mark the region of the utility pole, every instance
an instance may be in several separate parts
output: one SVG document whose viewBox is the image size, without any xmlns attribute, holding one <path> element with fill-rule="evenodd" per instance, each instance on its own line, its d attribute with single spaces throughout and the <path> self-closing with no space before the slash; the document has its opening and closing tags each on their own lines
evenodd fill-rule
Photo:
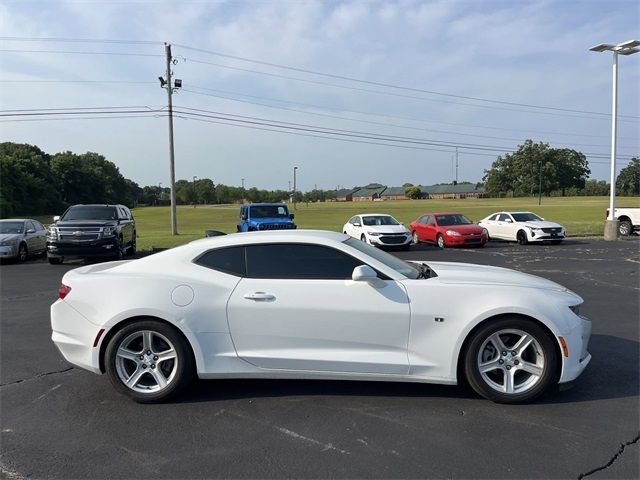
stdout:
<svg viewBox="0 0 640 480">
<path fill-rule="evenodd" d="M 242 186 L 241 193 L 242 198 L 241 199 L 242 203 L 244 203 L 245 196 L 245 192 L 244 190 L 245 186 L 244 181 L 245 183 L 245 178 L 241 178 L 241 182 Z"/>
<path fill-rule="evenodd" d="M 196 179 L 198 178 L 197 176 L 193 176 L 193 194 L 194 202 L 193 207 L 196 208 L 197 199 L 196 198 Z"/>
<path fill-rule="evenodd" d="M 455 147 L 455 183 L 457 186 L 458 180 L 458 147 Z"/>
<path fill-rule="evenodd" d="M 177 78 L 173 84 L 171 77 L 172 75 L 171 66 L 173 62 L 171 52 L 171 45 L 165 42 L 166 70 L 165 77 L 159 77 L 161 88 L 167 89 L 168 105 L 169 138 L 170 174 L 170 189 L 171 211 L 171 229 L 172 235 L 177 235 L 176 201 L 175 180 L 175 166 L 174 145 L 173 122 L 172 99 L 172 93 L 182 86 L 182 81 Z"/>
</svg>

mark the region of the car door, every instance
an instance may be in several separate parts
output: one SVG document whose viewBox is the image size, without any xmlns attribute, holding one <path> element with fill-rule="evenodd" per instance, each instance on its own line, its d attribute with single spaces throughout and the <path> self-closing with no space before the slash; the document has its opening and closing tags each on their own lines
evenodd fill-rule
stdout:
<svg viewBox="0 0 640 480">
<path fill-rule="evenodd" d="M 500 238 L 497 226 L 497 220 L 500 214 L 494 214 L 479 222 L 479 225 L 487 230 L 490 238 Z"/>
<path fill-rule="evenodd" d="M 351 280 L 352 269 L 365 263 L 341 251 L 319 244 L 279 244 L 251 245 L 246 247 L 246 277 L 241 279 L 228 301 L 227 313 L 230 331 L 238 356 L 260 368 L 348 373 L 408 374 L 407 346 L 410 322 L 409 302 L 404 286 L 394 280 L 384 279 L 379 286 Z"/>
<path fill-rule="evenodd" d="M 123 243 L 126 246 L 130 245 L 132 241 L 132 226 L 131 221 L 124 207 L 117 207 L 118 216 L 118 220 L 120 224 Z"/>
<path fill-rule="evenodd" d="M 509 239 L 509 231 L 510 229 L 507 220 L 510 217 L 506 214 L 501 212 L 497 217 L 493 231 L 496 233 L 490 234 L 494 237 L 502 239 Z"/>
<path fill-rule="evenodd" d="M 436 242 L 437 230 L 437 226 L 435 218 L 433 215 L 428 215 L 426 219 L 425 218 L 424 235 L 425 241 L 429 242 L 434 243 Z"/>
<path fill-rule="evenodd" d="M 30 253 L 31 254 L 40 251 L 42 248 L 38 239 L 38 234 L 37 229 L 33 222 L 27 219 L 24 226 L 24 240 Z"/>
<path fill-rule="evenodd" d="M 35 234 L 36 241 L 35 242 L 38 251 L 44 251 L 46 248 L 46 237 L 47 231 L 41 223 L 37 221 L 33 220 L 32 222 L 34 225 L 36 233 Z"/>
<path fill-rule="evenodd" d="M 502 235 L 505 240 L 510 240 L 515 241 L 517 238 L 517 233 L 519 226 L 514 220 L 512 216 L 507 213 L 501 214 L 502 224 Z"/>
</svg>

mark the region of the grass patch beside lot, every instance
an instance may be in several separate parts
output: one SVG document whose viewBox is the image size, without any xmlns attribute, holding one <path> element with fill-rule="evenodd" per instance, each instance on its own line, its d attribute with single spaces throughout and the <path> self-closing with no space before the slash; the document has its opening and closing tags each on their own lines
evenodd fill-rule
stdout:
<svg viewBox="0 0 640 480">
<path fill-rule="evenodd" d="M 388 213 L 407 225 L 423 213 L 440 211 L 461 212 L 476 222 L 493 212 L 502 210 L 531 211 L 547 219 L 564 225 L 569 236 L 593 236 L 602 235 L 606 209 L 608 205 L 608 197 L 553 197 L 542 199 L 542 205 L 538 206 L 537 198 L 479 199 L 449 200 L 418 200 L 371 202 L 337 202 L 298 204 L 296 209 L 290 208 L 296 217 L 295 221 L 299 228 L 341 231 L 343 225 L 352 216 L 359 213 Z M 235 232 L 240 205 L 204 206 L 179 206 L 177 212 L 179 236 L 170 235 L 170 207 L 146 207 L 132 210 L 138 226 L 138 249 L 149 249 L 153 247 L 171 247 L 204 237 L 205 230 L 218 230 L 228 233 Z M 640 199 L 635 197 L 619 197 L 616 204 L 621 207 L 640 207 Z"/>
</svg>

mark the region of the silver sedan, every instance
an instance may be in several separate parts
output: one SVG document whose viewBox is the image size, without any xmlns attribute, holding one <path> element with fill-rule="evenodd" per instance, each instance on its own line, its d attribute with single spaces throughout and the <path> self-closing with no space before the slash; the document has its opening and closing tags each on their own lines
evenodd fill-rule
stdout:
<svg viewBox="0 0 640 480">
<path fill-rule="evenodd" d="M 0 221 L 0 259 L 11 258 L 23 262 L 31 255 L 36 255 L 46 253 L 46 239 L 47 231 L 43 225 L 36 220 L 30 219 L 4 219 Z"/>
</svg>

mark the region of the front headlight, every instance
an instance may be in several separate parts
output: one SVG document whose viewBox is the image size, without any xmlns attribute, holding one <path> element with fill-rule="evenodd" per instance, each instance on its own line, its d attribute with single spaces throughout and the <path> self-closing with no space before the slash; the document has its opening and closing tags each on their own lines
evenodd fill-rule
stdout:
<svg viewBox="0 0 640 480">
<path fill-rule="evenodd" d="M 103 231 L 102 233 L 103 237 L 107 237 L 114 236 L 116 231 L 116 227 L 112 226 L 106 226 L 108 227 L 103 227 Z"/>
<path fill-rule="evenodd" d="M 51 226 L 48 229 L 47 236 L 51 239 L 57 239 L 58 235 L 57 227 Z"/>
<path fill-rule="evenodd" d="M 447 230 L 446 233 L 447 235 L 452 236 L 460 236 L 461 234 L 459 232 L 451 230 Z"/>
<path fill-rule="evenodd" d="M 382 235 L 378 232 L 367 232 L 368 235 L 376 237 Z"/>
<path fill-rule="evenodd" d="M 0 246 L 15 246 L 16 242 L 17 244 L 16 240 L 3 240 L 5 241 L 0 241 Z"/>
</svg>

